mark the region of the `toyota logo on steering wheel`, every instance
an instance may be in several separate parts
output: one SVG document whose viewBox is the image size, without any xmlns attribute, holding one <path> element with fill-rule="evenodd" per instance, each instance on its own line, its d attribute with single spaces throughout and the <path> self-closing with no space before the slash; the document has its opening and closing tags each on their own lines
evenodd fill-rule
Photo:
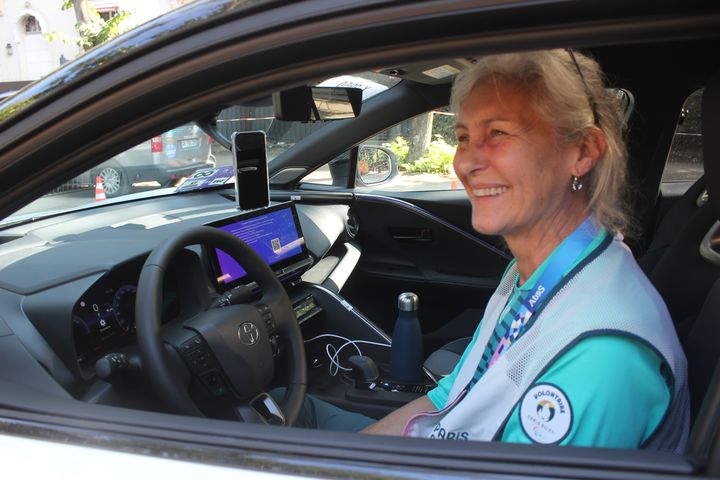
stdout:
<svg viewBox="0 0 720 480">
<path fill-rule="evenodd" d="M 254 323 L 250 322 L 244 322 L 238 329 L 238 338 L 244 345 L 251 346 L 258 342 L 259 336 L 259 332 L 257 327 Z"/>
</svg>

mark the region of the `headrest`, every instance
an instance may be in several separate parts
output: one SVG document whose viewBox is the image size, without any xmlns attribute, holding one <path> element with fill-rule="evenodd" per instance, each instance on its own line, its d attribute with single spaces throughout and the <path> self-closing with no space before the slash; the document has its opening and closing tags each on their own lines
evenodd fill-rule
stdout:
<svg viewBox="0 0 720 480">
<path fill-rule="evenodd" d="M 702 134 L 703 160 L 705 172 L 705 177 L 710 203 L 717 219 L 720 219 L 720 72 L 716 72 L 707 83 L 704 89 L 702 101 L 702 110 L 701 114 L 702 124 L 701 128 Z"/>
</svg>

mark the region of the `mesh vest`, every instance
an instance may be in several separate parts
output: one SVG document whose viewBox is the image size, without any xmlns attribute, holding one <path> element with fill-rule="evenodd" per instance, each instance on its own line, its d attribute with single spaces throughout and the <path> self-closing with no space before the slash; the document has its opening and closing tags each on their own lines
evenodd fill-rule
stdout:
<svg viewBox="0 0 720 480">
<path fill-rule="evenodd" d="M 485 373 L 474 387 L 463 396 L 463 392 L 471 379 L 513 288 L 518 271 L 514 264 L 508 271 L 489 302 L 475 343 L 460 371 L 449 394 L 447 406 L 441 411 L 416 415 L 407 424 L 404 435 L 421 437 L 486 441 L 499 439 L 509 416 L 525 393 L 555 360 L 578 342 L 592 335 L 624 335 L 648 345 L 665 363 L 670 373 L 671 402 L 663 420 L 645 444 L 638 447 L 679 452 L 684 451 L 689 431 L 689 396 L 687 384 L 687 363 L 665 304 L 633 258 L 629 250 L 619 239 L 614 239 L 604 250 L 567 281 L 537 314 L 534 323 Z"/>
</svg>

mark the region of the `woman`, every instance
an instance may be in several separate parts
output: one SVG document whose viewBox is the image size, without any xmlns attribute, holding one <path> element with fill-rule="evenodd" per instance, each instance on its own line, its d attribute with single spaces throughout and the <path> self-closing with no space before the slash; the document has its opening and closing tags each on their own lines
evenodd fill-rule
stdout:
<svg viewBox="0 0 720 480">
<path fill-rule="evenodd" d="M 683 451 L 690 423 L 685 360 L 665 305 L 622 242 L 621 233 L 629 228 L 621 202 L 626 172 L 621 115 L 614 95 L 606 91 L 598 64 L 589 58 L 570 49 L 488 56 L 457 77 L 451 98 L 459 144 L 453 166 L 472 204 L 472 225 L 481 234 L 502 235 L 514 256 L 471 342 L 453 373 L 441 381 L 437 388 L 364 429 L 363 433 L 407 435 L 452 440 L 497 440 L 515 442 L 629 448 L 641 447 Z"/>
</svg>

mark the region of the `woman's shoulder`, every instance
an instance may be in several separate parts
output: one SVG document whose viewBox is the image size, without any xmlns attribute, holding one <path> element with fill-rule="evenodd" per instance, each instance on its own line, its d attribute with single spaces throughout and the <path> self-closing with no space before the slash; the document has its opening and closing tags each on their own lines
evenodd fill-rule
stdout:
<svg viewBox="0 0 720 480">
<path fill-rule="evenodd" d="M 664 301 L 640 267 L 629 248 L 616 236 L 602 252 L 579 271 L 569 285 L 573 295 L 577 294 L 590 293 L 582 296 L 585 301 L 602 305 L 611 310 L 616 309 L 635 315 L 649 313 L 653 316 L 669 316 Z"/>
<path fill-rule="evenodd" d="M 606 249 L 572 278 L 543 313 L 545 327 L 549 329 L 548 334 L 570 340 L 567 344 L 578 345 L 578 340 L 610 333 L 632 338 L 642 339 L 645 344 L 651 345 L 677 369 L 682 368 L 684 356 L 677 340 L 674 326 L 664 301 L 638 266 L 629 250 L 621 241 L 615 239 Z M 617 348 L 628 348 L 628 344 L 612 338 L 601 342 Z M 573 321 L 582 318 L 580 322 Z"/>
<path fill-rule="evenodd" d="M 578 341 L 557 360 L 561 363 L 571 363 L 577 366 L 578 362 L 590 365 L 614 365 L 620 368 L 626 368 L 632 364 L 659 365 L 661 358 L 657 352 L 645 342 L 637 338 L 619 334 L 601 334 L 584 338 Z"/>
</svg>

